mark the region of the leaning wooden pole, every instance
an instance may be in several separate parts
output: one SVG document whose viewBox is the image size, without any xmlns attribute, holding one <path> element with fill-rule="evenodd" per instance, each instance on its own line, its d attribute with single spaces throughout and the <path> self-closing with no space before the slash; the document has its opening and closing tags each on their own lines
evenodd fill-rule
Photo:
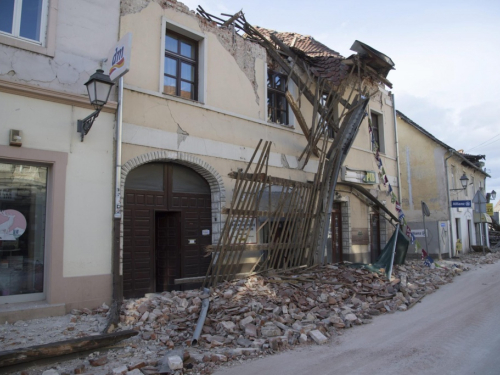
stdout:
<svg viewBox="0 0 500 375">
<path fill-rule="evenodd" d="M 41 359 L 51 358 L 101 348 L 115 344 L 138 334 L 140 332 L 133 330 L 129 330 L 114 333 L 92 336 L 88 336 L 80 338 L 61 341 L 40 345 L 27 347 L 0 352 L 0 368 L 13 365 L 30 362 Z"/>
</svg>

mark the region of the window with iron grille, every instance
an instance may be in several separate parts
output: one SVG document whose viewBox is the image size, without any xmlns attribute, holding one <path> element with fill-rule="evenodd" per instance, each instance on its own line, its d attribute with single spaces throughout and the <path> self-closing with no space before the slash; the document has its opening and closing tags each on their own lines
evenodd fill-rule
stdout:
<svg viewBox="0 0 500 375">
<path fill-rule="evenodd" d="M 167 29 L 165 39 L 165 51 L 164 74 L 164 93 L 181 97 L 186 99 L 197 100 L 198 98 L 197 92 L 198 88 L 197 63 L 198 65 L 197 52 L 197 42 Z"/>
<path fill-rule="evenodd" d="M 272 122 L 285 125 L 289 125 L 288 110 L 288 104 L 286 98 L 286 76 L 282 74 L 272 71 L 268 71 L 268 110 L 268 120 Z"/>
</svg>

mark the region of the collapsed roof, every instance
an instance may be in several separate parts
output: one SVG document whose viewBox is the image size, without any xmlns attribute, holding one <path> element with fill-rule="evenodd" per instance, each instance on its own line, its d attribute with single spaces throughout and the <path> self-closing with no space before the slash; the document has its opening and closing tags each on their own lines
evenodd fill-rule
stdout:
<svg viewBox="0 0 500 375">
<path fill-rule="evenodd" d="M 278 38 L 298 56 L 304 60 L 308 65 L 311 71 L 316 77 L 326 79 L 335 86 L 339 86 L 348 75 L 352 65 L 354 65 L 354 54 L 347 58 L 310 36 L 306 36 L 293 32 L 281 32 L 257 26 L 254 26 L 256 30 L 270 41 L 274 40 L 271 36 Z M 364 74 L 366 74 L 392 88 L 391 82 L 385 79 L 390 70 L 394 69 L 395 65 L 391 58 L 364 43 L 356 40 L 350 49 L 355 51 L 362 64 Z"/>
<path fill-rule="evenodd" d="M 257 26 L 255 28 L 268 39 L 271 40 L 271 34 L 278 38 L 309 65 L 312 73 L 317 77 L 328 79 L 334 86 L 339 86 L 344 78 L 346 78 L 350 70 L 350 66 L 344 63 L 345 58 L 338 53 L 319 42 L 310 36 L 306 36 L 292 32 L 278 32 Z"/>
</svg>

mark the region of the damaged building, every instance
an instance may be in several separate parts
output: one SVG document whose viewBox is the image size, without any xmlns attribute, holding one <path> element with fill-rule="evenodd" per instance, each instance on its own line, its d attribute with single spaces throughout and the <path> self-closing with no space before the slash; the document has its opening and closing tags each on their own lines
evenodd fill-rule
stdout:
<svg viewBox="0 0 500 375">
<path fill-rule="evenodd" d="M 137 5 L 131 1 L 121 1 L 120 37 L 130 32 L 134 39 L 131 58 L 132 66 L 124 81 L 122 175 L 123 219 L 121 223 L 121 247 L 115 254 L 120 254 L 123 297 L 137 297 L 150 292 L 192 287 L 203 279 L 210 265 L 223 258 L 220 252 L 206 254 L 207 247 L 224 246 L 224 227 L 242 227 L 244 249 L 232 267 L 232 274 L 249 274 L 268 256 L 265 244 L 292 236 L 296 228 L 283 197 L 282 214 L 271 218 L 265 214 L 249 213 L 226 223 L 233 207 L 238 173 L 245 170 L 252 174 L 258 166 L 257 159 L 267 151 L 260 149 L 252 160 L 260 139 L 269 142 L 265 165 L 266 175 L 281 183 L 261 193 L 262 202 L 252 205 L 251 210 L 263 212 L 263 207 L 277 208 L 285 181 L 292 181 L 305 189 L 314 183 L 318 170 L 325 162 L 325 155 L 343 130 L 342 121 L 358 114 L 359 122 L 342 146 L 349 153 L 335 176 L 339 176 L 335 194 L 331 194 L 332 218 L 323 248 L 321 241 L 311 240 L 309 256 L 316 262 L 357 261 L 370 262 L 377 257 L 394 228 L 396 211 L 387 190 L 389 181 L 396 194 L 399 185 L 393 95 L 386 89 L 392 87 L 386 76 L 395 65 L 387 56 L 356 40 L 352 48 L 357 53 L 345 58 L 311 37 L 293 33 L 282 33 L 249 25 L 241 12 L 224 19 L 208 14 L 200 7 L 196 15 L 180 3 L 149 1 Z M 377 161 L 382 159 L 385 170 L 382 176 Z M 329 211 L 325 220 L 331 221 Z"/>
<path fill-rule="evenodd" d="M 227 16 L 212 16 L 200 8 L 195 11 L 174 0 L 114 1 L 98 5 L 88 1 L 46 0 L 34 12 L 39 21 L 31 30 L 20 29 L 22 1 L 15 0 L 10 17 L 0 19 L 0 106 L 5 130 L 0 146 L 0 225 L 10 233 L 0 243 L 0 321 L 16 315 L 27 318 L 66 313 L 73 308 L 90 307 L 148 293 L 199 287 L 216 273 L 226 278 L 274 269 L 291 269 L 312 264 L 345 261 L 371 262 L 380 254 L 398 222 L 395 202 L 400 200 L 394 102 L 388 75 L 395 65 L 389 57 L 358 40 L 353 43 L 351 56 L 343 56 L 309 36 L 252 26 L 241 12 Z M 108 68 L 105 58 L 121 38 L 132 34 L 130 69 L 97 113 L 93 112 L 84 86 L 99 68 Z M 82 128 L 82 121 L 91 117 L 90 127 Z"/>
</svg>

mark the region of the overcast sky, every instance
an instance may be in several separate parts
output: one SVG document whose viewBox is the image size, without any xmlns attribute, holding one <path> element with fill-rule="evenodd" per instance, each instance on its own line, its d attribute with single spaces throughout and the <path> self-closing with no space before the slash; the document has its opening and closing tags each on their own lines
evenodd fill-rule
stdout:
<svg viewBox="0 0 500 375">
<path fill-rule="evenodd" d="M 311 36 L 347 57 L 353 53 L 349 50 L 354 40 L 359 40 L 388 55 L 395 63 L 397 69 L 389 74 L 388 79 L 393 83 L 397 109 L 445 143 L 457 150 L 464 149 L 466 153 L 486 155 L 486 167 L 492 178 L 486 181 L 487 192 L 493 189 L 500 193 L 500 72 L 500 0 L 415 0 L 375 1 L 371 0 L 345 1 L 246 0 L 185 0 L 181 1 L 194 10 L 199 4 L 211 14 L 229 13 L 233 14 L 242 9 L 249 23 L 278 31 L 292 31 Z"/>
</svg>

